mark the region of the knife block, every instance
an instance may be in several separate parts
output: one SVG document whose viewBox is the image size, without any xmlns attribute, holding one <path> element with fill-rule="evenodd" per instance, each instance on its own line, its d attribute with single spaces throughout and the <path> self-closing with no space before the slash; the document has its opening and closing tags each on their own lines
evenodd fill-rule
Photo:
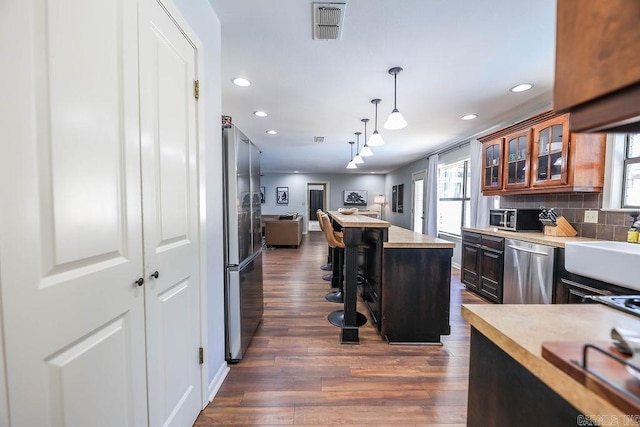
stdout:
<svg viewBox="0 0 640 427">
<path fill-rule="evenodd" d="M 559 216 L 556 220 L 556 226 L 544 226 L 544 235 L 550 236 L 561 237 L 572 237 L 577 235 L 577 232 L 571 225 L 563 216 Z"/>
</svg>

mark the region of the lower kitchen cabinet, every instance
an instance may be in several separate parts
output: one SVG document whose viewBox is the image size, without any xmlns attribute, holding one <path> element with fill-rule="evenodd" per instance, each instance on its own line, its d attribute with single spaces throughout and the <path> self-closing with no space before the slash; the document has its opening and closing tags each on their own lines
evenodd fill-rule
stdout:
<svg viewBox="0 0 640 427">
<path fill-rule="evenodd" d="M 364 233 L 364 239 L 368 246 L 363 249 L 363 272 L 362 297 L 369 311 L 370 317 L 382 337 L 390 343 L 439 343 L 441 335 L 450 335 L 450 292 L 452 247 L 385 247 L 375 234 L 381 231 L 377 229 L 367 229 Z M 391 228 L 389 233 L 391 241 L 397 228 Z"/>
<path fill-rule="evenodd" d="M 461 270 L 462 282 L 471 290 L 496 303 L 502 303 L 504 262 L 504 238 L 464 231 L 462 233 L 462 266 Z"/>
<path fill-rule="evenodd" d="M 597 280 L 575 274 L 567 271 L 564 267 L 564 256 L 565 250 L 560 248 L 557 252 L 556 266 L 557 264 L 557 275 L 554 304 L 581 304 L 584 297 L 590 295 L 625 295 L 634 294 L 638 292 Z"/>
</svg>

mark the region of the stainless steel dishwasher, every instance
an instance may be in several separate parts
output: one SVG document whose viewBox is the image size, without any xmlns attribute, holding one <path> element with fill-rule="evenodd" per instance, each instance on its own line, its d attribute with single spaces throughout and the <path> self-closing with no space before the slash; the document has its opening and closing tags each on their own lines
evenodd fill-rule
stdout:
<svg viewBox="0 0 640 427">
<path fill-rule="evenodd" d="M 555 251 L 555 247 L 506 238 L 505 245 L 503 299 L 503 304 L 551 304 L 552 298 Z"/>
</svg>

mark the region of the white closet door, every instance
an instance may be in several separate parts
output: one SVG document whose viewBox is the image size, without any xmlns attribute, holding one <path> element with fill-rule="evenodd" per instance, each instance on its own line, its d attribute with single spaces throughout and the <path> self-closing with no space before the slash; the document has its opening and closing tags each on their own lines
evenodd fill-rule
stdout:
<svg viewBox="0 0 640 427">
<path fill-rule="evenodd" d="M 0 204 L 2 208 L 0 227 L 0 261 L 10 419 L 13 426 L 147 426 L 145 377 L 144 316 L 143 288 L 133 283 L 143 274 L 140 199 L 140 177 L 137 63 L 137 2 L 130 0 L 67 0 L 29 1 L 10 0 L 2 3 L 2 24 L 13 33 L 11 56 L 3 59 L 3 98 L 12 108 L 3 111 L 0 171 Z M 3 41 L 2 52 L 9 50 Z"/>
<path fill-rule="evenodd" d="M 200 326 L 198 260 L 197 145 L 196 100 L 194 96 L 196 50 L 164 8 L 154 0 L 142 0 L 140 30 L 140 62 L 143 195 L 144 253 L 147 281 L 145 288 L 149 408 L 150 426 L 190 426 L 199 413 L 201 398 L 201 370 L 198 360 L 198 350 L 200 346 Z"/>
</svg>

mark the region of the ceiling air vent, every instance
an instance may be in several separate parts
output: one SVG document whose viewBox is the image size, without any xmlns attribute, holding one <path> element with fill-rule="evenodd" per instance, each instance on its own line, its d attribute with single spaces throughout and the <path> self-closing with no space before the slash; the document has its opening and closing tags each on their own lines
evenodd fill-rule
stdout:
<svg viewBox="0 0 640 427">
<path fill-rule="evenodd" d="M 344 12 L 346 7 L 346 3 L 313 3 L 313 38 L 321 40 L 338 40 L 342 37 L 342 32 L 344 16 Z"/>
<path fill-rule="evenodd" d="M 314 138 L 314 142 L 319 143 L 323 143 L 324 141 L 324 137 L 320 136 L 315 136 Z"/>
</svg>

